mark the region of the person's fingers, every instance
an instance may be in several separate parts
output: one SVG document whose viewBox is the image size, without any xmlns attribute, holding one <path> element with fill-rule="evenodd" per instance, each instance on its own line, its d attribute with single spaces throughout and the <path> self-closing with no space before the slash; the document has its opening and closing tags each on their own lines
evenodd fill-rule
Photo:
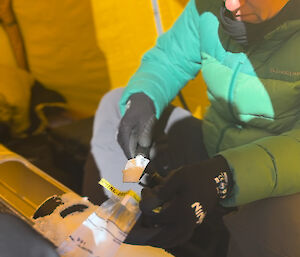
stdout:
<svg viewBox="0 0 300 257">
<path fill-rule="evenodd" d="M 179 194 L 181 195 L 176 195 L 173 199 L 169 201 L 164 203 L 160 206 L 159 211 L 153 213 L 151 217 L 151 222 L 155 224 L 161 225 L 172 224 L 180 223 L 180 219 L 187 219 L 196 222 L 196 216 L 195 216 L 193 211 L 190 211 L 191 207 L 184 195 Z"/>
<path fill-rule="evenodd" d="M 137 147 L 138 135 L 135 129 L 132 129 L 132 130 L 129 136 L 129 141 L 128 145 L 129 153 L 130 158 L 135 158 L 136 156 Z"/>
<path fill-rule="evenodd" d="M 143 212 L 148 213 L 152 213 L 152 211 L 158 207 L 162 207 L 164 205 L 168 205 L 168 204 L 179 193 L 181 189 L 181 185 L 180 176 L 179 179 L 176 173 L 178 172 L 176 171 L 172 171 L 166 178 L 162 180 L 160 184 L 152 188 L 144 188 L 142 191 L 142 199 L 140 203 L 140 207 Z"/>
<path fill-rule="evenodd" d="M 144 126 L 142 126 L 138 120 L 136 124 L 127 124 L 126 122 L 126 118 L 124 115 L 124 117 L 121 121 L 119 127 L 118 137 L 117 138 L 120 145 L 128 159 L 134 158 L 137 154 L 137 149 L 139 145 L 145 152 L 149 152 L 150 144 L 151 146 L 152 136 L 152 128 L 146 127 L 144 130 Z"/>
<path fill-rule="evenodd" d="M 131 140 L 131 144 L 133 145 L 134 141 L 131 137 L 132 132 L 134 128 L 131 126 L 127 124 L 125 124 L 124 119 L 124 118 L 120 121 L 119 129 L 117 137 L 117 140 L 119 144 L 123 150 L 125 154 L 128 159 L 133 158 L 131 155 L 129 146 Z M 132 149 L 133 146 L 131 146 Z"/>
<path fill-rule="evenodd" d="M 149 214 L 153 214 L 153 210 L 159 207 L 163 204 L 163 202 L 157 195 L 155 189 L 150 189 L 152 188 L 144 187 L 141 194 L 142 196 L 142 198 L 139 204 L 139 206 L 142 211 L 143 212 Z"/>
<path fill-rule="evenodd" d="M 166 178 L 164 179 L 163 183 L 154 188 L 156 192 L 157 197 L 163 201 L 161 202 L 167 202 L 174 198 L 177 194 L 183 190 L 182 183 L 184 178 L 182 177 L 180 173 L 180 169 L 178 169 L 170 172 Z"/>
<path fill-rule="evenodd" d="M 152 140 L 152 133 L 155 121 L 156 121 L 155 112 L 155 108 L 153 102 L 146 94 L 142 93 L 133 93 L 129 98 L 127 102 L 126 109 L 125 113 L 120 122 L 119 129 L 118 137 L 118 141 L 124 152 L 128 158 L 132 158 L 136 157 L 137 151 L 137 147 L 139 146 L 143 148 L 150 148 Z M 150 151 L 147 149 L 147 153 Z"/>
<path fill-rule="evenodd" d="M 183 203 L 182 199 L 176 197 L 170 202 L 164 203 L 161 208 L 160 212 L 152 212 L 152 215 L 144 215 L 147 219 L 147 227 L 156 228 L 161 228 L 159 229 L 148 230 L 142 229 L 135 231 L 134 238 L 139 237 L 141 239 L 133 239 L 136 241 L 135 245 L 138 242 L 156 247 L 171 248 L 187 241 L 192 235 L 193 229 L 181 222 L 181 220 L 194 218 L 186 216 L 186 212 L 180 211 L 187 207 L 177 203 Z M 148 198 L 152 198 L 152 194 L 151 190 L 143 190 L 145 199 L 149 202 L 154 200 Z M 143 233 L 149 233 L 147 237 L 143 236 Z M 157 205 L 155 202 L 149 209 Z"/>
<path fill-rule="evenodd" d="M 156 119 L 154 115 L 148 119 L 145 124 L 140 124 L 140 129 L 138 137 L 138 144 L 142 147 L 146 148 L 150 148 L 152 141 L 153 128 L 156 121 Z"/>
</svg>

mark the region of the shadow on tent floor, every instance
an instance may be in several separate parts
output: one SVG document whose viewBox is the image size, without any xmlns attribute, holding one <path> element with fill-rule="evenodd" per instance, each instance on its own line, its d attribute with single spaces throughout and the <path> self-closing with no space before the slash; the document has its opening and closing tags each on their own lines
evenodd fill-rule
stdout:
<svg viewBox="0 0 300 257">
<path fill-rule="evenodd" d="M 89 146 L 92 133 L 93 117 L 84 119 L 53 129 L 49 129 L 44 133 L 22 139 L 14 140 L 5 143 L 6 147 L 22 156 L 39 168 L 77 193 L 81 194 L 82 181 L 83 175 L 83 168 L 90 148 Z"/>
</svg>

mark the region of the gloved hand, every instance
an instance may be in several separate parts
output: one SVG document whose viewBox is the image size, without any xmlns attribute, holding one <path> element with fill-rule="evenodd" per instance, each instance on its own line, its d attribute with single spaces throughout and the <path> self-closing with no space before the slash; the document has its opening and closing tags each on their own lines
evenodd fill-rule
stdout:
<svg viewBox="0 0 300 257">
<path fill-rule="evenodd" d="M 142 192 L 142 199 L 140 203 L 140 207 L 142 211 L 142 220 L 132 229 L 125 243 L 136 244 L 149 245 L 166 249 L 180 245 L 189 240 L 197 226 L 201 225 L 206 216 L 214 212 L 218 204 L 219 199 L 227 197 L 228 191 L 233 185 L 229 178 L 230 174 L 230 170 L 226 161 L 222 156 L 220 156 L 192 165 L 182 167 L 171 172 L 164 180 L 161 184 L 152 188 L 144 188 Z M 161 207 L 159 212 L 152 211 L 157 207 Z"/>
<path fill-rule="evenodd" d="M 148 155 L 151 145 L 152 141 L 152 137 L 154 125 L 156 121 L 155 113 L 155 109 L 154 105 L 152 101 L 148 96 L 143 93 L 137 93 L 132 95 L 129 99 L 127 103 L 127 108 L 125 113 L 120 122 L 119 127 L 118 135 L 117 139 L 120 145 L 128 159 L 134 158 L 138 153 L 139 149 L 143 149 L 142 152 L 146 155 Z"/>
<path fill-rule="evenodd" d="M 12 215 L 8 214 L 0 214 L 0 252 L 1 257 L 14 257 L 18 256 L 27 257 L 60 257 L 55 250 L 55 246 L 44 238 L 26 223 L 22 220 Z"/>
</svg>

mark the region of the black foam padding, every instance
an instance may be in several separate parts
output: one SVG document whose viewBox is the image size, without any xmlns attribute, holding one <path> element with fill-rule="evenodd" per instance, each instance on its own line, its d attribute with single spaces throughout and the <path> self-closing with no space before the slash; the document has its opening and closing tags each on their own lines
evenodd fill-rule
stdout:
<svg viewBox="0 0 300 257">
<path fill-rule="evenodd" d="M 86 205 L 80 204 L 76 204 L 74 205 L 73 205 L 67 208 L 60 213 L 61 217 L 64 218 L 69 215 L 76 212 L 85 212 L 83 211 L 89 207 Z"/>
</svg>

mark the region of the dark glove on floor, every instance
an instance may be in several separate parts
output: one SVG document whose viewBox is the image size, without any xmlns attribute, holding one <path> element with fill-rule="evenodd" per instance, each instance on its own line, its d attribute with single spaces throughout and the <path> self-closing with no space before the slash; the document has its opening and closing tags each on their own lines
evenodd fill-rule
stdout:
<svg viewBox="0 0 300 257">
<path fill-rule="evenodd" d="M 201 225 L 206 216 L 214 212 L 218 205 L 219 199 L 227 196 L 226 190 L 231 187 L 227 176 L 230 172 L 227 162 L 221 155 L 217 157 L 203 161 L 197 164 L 184 166 L 172 172 L 164 179 L 163 183 L 152 188 L 144 188 L 142 192 L 142 198 L 140 205 L 142 212 L 141 222 L 136 225 L 130 233 L 125 242 L 132 244 L 140 244 L 149 245 L 166 249 L 181 245 L 186 242 L 191 238 L 196 227 Z M 161 207 L 160 212 L 152 212 L 156 207 Z"/>
<path fill-rule="evenodd" d="M 15 257 L 19 256 L 26 257 L 59 257 L 55 250 L 55 246 L 45 239 L 26 223 L 22 220 L 12 215 L 8 214 L 0 214 L 0 252 L 1 257 Z"/>
<path fill-rule="evenodd" d="M 118 134 L 117 138 L 120 145 L 128 159 L 133 158 L 138 154 L 137 149 L 144 148 L 143 153 L 148 153 L 152 142 L 153 130 L 155 122 L 156 124 L 155 109 L 154 105 L 152 101 L 148 96 L 143 93 L 137 93 L 132 95 L 129 99 L 127 103 L 127 108 L 125 113 L 120 122 Z"/>
</svg>

